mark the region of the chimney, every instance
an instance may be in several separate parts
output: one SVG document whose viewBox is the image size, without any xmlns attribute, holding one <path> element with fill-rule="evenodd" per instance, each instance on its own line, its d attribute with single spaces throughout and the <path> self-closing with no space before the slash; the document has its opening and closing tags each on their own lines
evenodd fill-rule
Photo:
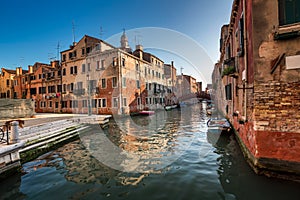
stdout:
<svg viewBox="0 0 300 200">
<path fill-rule="evenodd" d="M 171 65 L 173 69 L 174 66 L 174 61 L 171 61 Z"/>
<path fill-rule="evenodd" d="M 29 65 L 28 68 L 29 73 L 33 73 L 33 66 Z"/>
<path fill-rule="evenodd" d="M 17 76 L 22 75 L 22 67 L 18 67 L 17 66 L 16 71 Z"/>
<path fill-rule="evenodd" d="M 136 45 L 136 51 L 140 52 L 139 53 L 139 58 L 142 59 L 143 59 L 143 46 L 141 45 Z"/>
<path fill-rule="evenodd" d="M 51 67 L 54 68 L 59 68 L 59 61 L 57 60 L 53 61 L 51 61 Z"/>
</svg>

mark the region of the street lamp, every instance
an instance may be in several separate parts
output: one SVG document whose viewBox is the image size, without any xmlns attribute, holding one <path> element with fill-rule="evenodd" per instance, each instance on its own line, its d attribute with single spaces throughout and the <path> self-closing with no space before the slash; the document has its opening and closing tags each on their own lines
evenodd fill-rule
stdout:
<svg viewBox="0 0 300 200">
<path fill-rule="evenodd" d="M 88 102 L 88 115 L 91 116 L 91 106 L 90 91 L 90 78 L 88 73 L 86 79 L 87 79 L 87 83 L 88 97 L 87 104 Z"/>
</svg>

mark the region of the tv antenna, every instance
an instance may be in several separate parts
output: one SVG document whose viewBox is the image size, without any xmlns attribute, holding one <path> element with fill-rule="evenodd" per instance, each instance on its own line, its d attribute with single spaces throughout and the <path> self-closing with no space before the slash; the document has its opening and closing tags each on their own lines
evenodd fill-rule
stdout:
<svg viewBox="0 0 300 200">
<path fill-rule="evenodd" d="M 75 43 L 75 24 L 73 19 L 72 22 L 72 29 L 73 39 L 73 43 Z"/>
<path fill-rule="evenodd" d="M 57 60 L 61 60 L 58 58 L 60 58 L 59 53 L 60 55 L 60 44 L 58 40 L 57 49 L 56 47 L 57 51 Z"/>
<path fill-rule="evenodd" d="M 142 35 L 139 34 L 139 31 L 134 31 L 135 35 L 134 40 L 135 45 L 137 45 L 141 44 L 141 41 Z"/>
<path fill-rule="evenodd" d="M 102 26 L 100 26 L 100 30 L 99 34 L 100 36 L 100 38 L 101 40 L 104 34 L 104 31 Z"/>
</svg>

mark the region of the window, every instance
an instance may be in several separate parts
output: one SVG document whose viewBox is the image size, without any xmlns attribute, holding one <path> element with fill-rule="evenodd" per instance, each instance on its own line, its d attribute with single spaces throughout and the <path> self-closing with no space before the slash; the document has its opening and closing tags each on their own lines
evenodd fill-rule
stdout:
<svg viewBox="0 0 300 200">
<path fill-rule="evenodd" d="M 85 73 L 86 69 L 85 68 L 85 64 L 82 64 L 82 73 Z"/>
<path fill-rule="evenodd" d="M 136 80 L 136 86 L 139 90 L 140 88 L 140 81 L 138 80 Z"/>
<path fill-rule="evenodd" d="M 77 84 L 77 89 L 83 89 L 83 82 L 77 82 L 77 83 L 76 86 Z"/>
<path fill-rule="evenodd" d="M 93 99 L 91 100 L 92 108 L 96 108 L 97 104 L 97 99 Z"/>
<path fill-rule="evenodd" d="M 63 84 L 63 92 L 66 92 L 67 88 L 66 84 Z"/>
<path fill-rule="evenodd" d="M 70 69 L 70 74 L 74 74 L 74 68 L 72 66 Z"/>
<path fill-rule="evenodd" d="M 73 53 L 73 57 L 75 57 L 76 59 L 77 54 L 76 49 Z"/>
<path fill-rule="evenodd" d="M 126 87 L 126 77 L 122 77 L 122 86 L 125 87 Z"/>
<path fill-rule="evenodd" d="M 238 54 L 239 56 L 243 56 L 244 48 L 244 21 L 243 16 L 242 16 L 239 21 L 238 27 L 239 31 L 239 43 Z"/>
<path fill-rule="evenodd" d="M 99 70 L 100 68 L 100 61 L 97 61 L 96 64 L 96 69 Z"/>
<path fill-rule="evenodd" d="M 141 98 L 139 96 L 137 99 L 137 105 L 141 105 Z"/>
<path fill-rule="evenodd" d="M 127 106 L 127 99 L 125 98 L 123 98 L 123 106 Z"/>
<path fill-rule="evenodd" d="M 55 93 L 56 91 L 55 90 L 55 86 L 48 86 L 48 93 Z"/>
<path fill-rule="evenodd" d="M 67 108 L 67 101 L 63 101 L 62 104 L 62 108 Z"/>
<path fill-rule="evenodd" d="M 91 71 L 91 64 L 89 62 L 87 65 L 87 70 L 90 71 Z"/>
<path fill-rule="evenodd" d="M 58 75 L 60 78 L 61 74 L 61 70 L 58 71 Z"/>
<path fill-rule="evenodd" d="M 231 84 L 229 84 L 225 86 L 226 100 L 232 100 L 232 99 Z"/>
<path fill-rule="evenodd" d="M 49 103 L 49 108 L 52 108 L 52 101 L 47 102 Z"/>
<path fill-rule="evenodd" d="M 102 70 L 105 69 L 105 60 L 101 60 L 101 68 Z"/>
<path fill-rule="evenodd" d="M 77 66 L 74 66 L 74 74 L 77 74 Z"/>
<path fill-rule="evenodd" d="M 105 108 L 106 106 L 106 99 L 98 99 L 98 108 Z"/>
<path fill-rule="evenodd" d="M 106 107 L 106 99 L 102 99 L 102 107 Z"/>
<path fill-rule="evenodd" d="M 136 71 L 139 71 L 139 65 L 140 64 L 136 63 Z"/>
<path fill-rule="evenodd" d="M 82 107 L 85 108 L 87 107 L 87 100 L 82 100 Z"/>
<path fill-rule="evenodd" d="M 113 66 L 117 66 L 117 58 L 115 57 L 113 57 Z"/>
<path fill-rule="evenodd" d="M 296 23 L 300 22 L 300 0 L 279 0 L 279 24 L 280 26 L 285 25 Z"/>
<path fill-rule="evenodd" d="M 70 86 L 70 91 L 71 93 L 74 89 L 74 83 L 71 83 Z"/>
<path fill-rule="evenodd" d="M 90 85 L 90 93 L 95 93 L 96 91 L 97 81 L 95 80 L 90 80 L 89 87 Z"/>
<path fill-rule="evenodd" d="M 117 87 L 117 77 L 113 77 L 112 80 L 112 87 L 115 88 Z"/>
<path fill-rule="evenodd" d="M 40 103 L 40 108 L 46 107 L 46 102 L 42 101 Z"/>
<path fill-rule="evenodd" d="M 66 61 L 66 54 L 63 54 L 62 61 Z"/>
<path fill-rule="evenodd" d="M 10 80 L 8 78 L 6 82 L 7 86 L 8 88 L 10 84 Z"/>
<path fill-rule="evenodd" d="M 85 50 L 86 49 L 82 48 L 82 57 L 85 53 Z"/>
<path fill-rule="evenodd" d="M 113 107 L 116 107 L 114 108 L 118 107 L 118 98 L 114 97 L 113 100 Z"/>
<path fill-rule="evenodd" d="M 122 66 L 125 67 L 125 58 L 122 58 Z"/>
<path fill-rule="evenodd" d="M 57 85 L 57 92 L 62 92 L 62 85 Z"/>
<path fill-rule="evenodd" d="M 91 47 L 87 47 L 86 50 L 87 55 L 89 52 L 90 54 L 91 48 Z"/>
<path fill-rule="evenodd" d="M 55 102 L 55 108 L 57 109 L 59 106 L 59 102 Z"/>
<path fill-rule="evenodd" d="M 39 87 L 39 94 L 45 94 L 46 92 L 46 87 Z"/>
<path fill-rule="evenodd" d="M 66 76 L 66 68 L 63 68 L 63 76 Z"/>
<path fill-rule="evenodd" d="M 100 80 L 102 81 L 101 82 L 102 88 L 106 88 L 106 79 L 104 78 Z"/>
<path fill-rule="evenodd" d="M 97 51 L 100 50 L 100 44 L 96 44 L 96 49 Z"/>
<path fill-rule="evenodd" d="M 37 90 L 35 89 L 37 88 L 30 88 L 30 94 L 32 95 L 36 95 Z"/>
</svg>

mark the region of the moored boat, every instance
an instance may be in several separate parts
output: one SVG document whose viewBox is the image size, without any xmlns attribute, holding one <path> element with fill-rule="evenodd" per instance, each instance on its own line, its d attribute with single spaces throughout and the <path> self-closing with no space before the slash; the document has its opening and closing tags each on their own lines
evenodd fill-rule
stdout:
<svg viewBox="0 0 300 200">
<path fill-rule="evenodd" d="M 178 107 L 178 105 L 176 104 L 172 105 L 167 105 L 163 108 L 167 111 L 168 111 Z"/>
<path fill-rule="evenodd" d="M 155 111 L 147 110 L 141 110 L 143 111 L 139 111 L 139 115 L 151 115 L 155 114 Z"/>
<path fill-rule="evenodd" d="M 227 119 L 223 118 L 210 118 L 207 123 L 207 124 L 209 131 L 212 130 L 214 130 L 222 132 L 229 132 L 231 130 L 231 126 Z"/>
</svg>

